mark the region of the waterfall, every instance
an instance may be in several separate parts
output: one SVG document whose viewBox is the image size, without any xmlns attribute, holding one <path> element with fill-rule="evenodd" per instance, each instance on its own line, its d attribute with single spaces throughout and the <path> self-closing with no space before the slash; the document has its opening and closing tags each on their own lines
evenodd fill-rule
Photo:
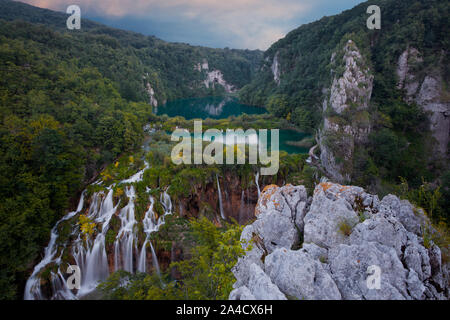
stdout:
<svg viewBox="0 0 450 320">
<path fill-rule="evenodd" d="M 241 197 L 241 201 L 239 213 L 238 223 L 240 224 L 242 220 L 242 216 L 244 212 L 244 199 L 245 197 L 244 190 L 242 190 Z"/>
<path fill-rule="evenodd" d="M 146 161 L 145 163 L 145 167 L 141 170 L 129 178 L 125 180 L 123 180 L 119 183 L 122 184 L 134 183 L 137 182 L 142 181 L 144 172 L 149 168 L 149 165 Z"/>
<path fill-rule="evenodd" d="M 167 193 L 168 188 L 161 194 L 160 199 L 160 201 L 165 211 L 165 215 L 167 214 L 171 214 L 172 212 L 172 204 L 170 196 Z"/>
<path fill-rule="evenodd" d="M 60 223 L 69 219 L 74 216 L 83 209 L 85 192 L 84 191 L 81 195 L 77 208 L 75 211 L 69 213 L 60 220 L 54 226 L 51 231 L 51 235 L 49 243 L 44 252 L 44 257 L 40 263 L 36 265 L 34 269 L 32 274 L 26 283 L 24 297 L 25 300 L 42 299 L 44 298 L 41 292 L 40 283 L 40 279 L 38 275 L 49 263 L 53 262 L 53 260 L 57 250 L 56 244 L 56 240 L 58 236 L 57 228 Z"/>
<path fill-rule="evenodd" d="M 134 186 L 129 186 L 131 187 L 126 187 L 125 191 L 128 198 L 128 204 L 120 210 L 119 217 L 121 221 L 121 227 L 118 233 L 114 244 L 115 248 L 115 270 L 123 269 L 124 270 L 133 273 L 133 245 L 136 240 L 136 234 L 134 230 L 134 227 L 136 223 L 135 214 L 135 206 L 134 202 L 135 198 L 135 191 Z M 120 252 L 122 255 L 122 265 L 120 268 L 119 258 Z"/>
<path fill-rule="evenodd" d="M 260 173 L 259 170 L 258 170 L 255 175 L 255 182 L 257 187 L 258 195 L 258 200 L 259 198 L 261 193 L 259 183 L 259 177 Z"/>
<path fill-rule="evenodd" d="M 161 275 L 159 265 L 156 254 L 155 252 L 152 244 L 150 240 L 150 244 L 152 255 L 152 259 L 153 265 L 159 277 L 161 277 Z"/>
<path fill-rule="evenodd" d="M 145 273 L 146 271 L 146 246 L 148 242 L 148 238 L 146 238 L 143 244 L 139 257 L 138 268 L 136 269 L 140 272 Z"/>
<path fill-rule="evenodd" d="M 93 203 L 90 207 L 88 215 L 96 224 L 102 224 L 101 231 L 94 240 L 88 238 L 84 241 L 79 234 L 72 250 L 72 254 L 76 263 L 80 267 L 81 273 L 81 287 L 77 294 L 77 298 L 93 291 L 100 281 L 106 280 L 109 275 L 109 268 L 105 245 L 106 234 L 109 229 L 109 224 L 111 219 L 119 204 L 114 207 L 113 200 L 113 191 L 111 186 L 106 197 L 102 201 L 99 209 L 97 203 L 99 193 L 95 194 Z"/>
<path fill-rule="evenodd" d="M 222 219 L 224 220 L 226 219 L 224 215 L 223 209 L 222 196 L 218 176 L 216 173 L 216 178 L 218 190 L 219 204 L 220 214 Z"/>
<path fill-rule="evenodd" d="M 28 300 L 35 299 L 78 299 L 95 290 L 99 282 L 106 280 L 110 274 L 108 258 L 106 250 L 106 240 L 111 220 L 116 214 L 120 222 L 120 228 L 114 240 L 114 266 L 115 270 L 122 269 L 132 273 L 137 270 L 141 272 L 146 272 L 146 249 L 149 242 L 151 250 L 154 269 L 160 276 L 160 269 L 154 248 L 150 240 L 151 233 L 156 232 L 165 221 L 165 215 L 172 214 L 173 208 L 171 198 L 167 192 L 168 188 L 160 194 L 160 201 L 165 213 L 158 218 L 154 211 L 155 198 L 149 195 L 150 205 L 142 221 L 144 232 L 147 236 L 139 253 L 137 234 L 137 223 L 135 213 L 136 190 L 133 185 L 123 186 L 128 202 L 118 213 L 120 201 L 114 206 L 113 199 L 115 183 L 104 190 L 92 194 L 86 215 L 95 225 L 95 232 L 93 236 L 84 234 L 79 231 L 79 226 L 75 223 L 71 224 L 72 232 L 70 236 L 72 240 L 62 245 L 57 243 L 59 235 L 58 228 L 62 222 L 82 213 L 86 191 L 82 193 L 77 209 L 69 213 L 56 223 L 52 229 L 49 243 L 44 252 L 44 257 L 40 263 L 36 265 L 25 287 L 24 298 Z M 65 277 L 68 265 L 62 263 L 64 249 L 70 253 L 81 272 L 81 288 L 77 291 L 68 289 Z M 57 269 L 50 272 L 49 281 L 52 294 L 48 297 L 42 293 L 41 282 L 41 273 L 50 264 L 55 264 Z M 142 180 L 144 169 L 119 183 L 133 183 Z M 136 253 L 140 254 L 135 264 Z M 101 185 L 101 181 L 93 184 Z M 151 191 L 147 187 L 147 192 Z"/>
<path fill-rule="evenodd" d="M 161 226 L 165 223 L 165 215 L 172 214 L 172 204 L 170 196 L 167 193 L 168 187 L 160 196 L 160 202 L 163 207 L 165 212 L 163 216 L 157 218 L 153 209 L 154 205 L 154 198 L 150 195 L 150 204 L 149 208 L 146 212 L 143 221 L 144 233 L 146 234 L 146 238 L 143 245 L 139 256 L 138 271 L 141 272 L 146 272 L 146 247 L 149 242 L 150 246 L 152 255 L 152 262 L 155 269 L 159 277 L 160 275 L 160 269 L 156 254 L 154 249 L 152 243 L 149 238 L 150 238 L 151 233 L 158 231 Z M 147 187 L 147 192 L 151 191 Z"/>
<path fill-rule="evenodd" d="M 143 220 L 143 226 L 145 235 L 146 233 L 146 238 L 144 242 L 140 253 L 138 267 L 138 271 L 141 272 L 146 272 L 146 247 L 149 240 L 149 237 L 151 233 L 157 230 L 157 229 L 154 212 L 153 210 L 154 204 L 154 198 L 151 196 L 149 197 L 150 201 L 150 205 L 148 210 L 146 211 L 145 216 Z"/>
</svg>

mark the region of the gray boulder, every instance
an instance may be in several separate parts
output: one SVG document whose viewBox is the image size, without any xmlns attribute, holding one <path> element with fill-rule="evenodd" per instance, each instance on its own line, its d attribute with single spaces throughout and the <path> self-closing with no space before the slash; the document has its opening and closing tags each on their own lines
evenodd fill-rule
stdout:
<svg viewBox="0 0 450 320">
<path fill-rule="evenodd" d="M 342 244 L 329 250 L 328 256 L 332 278 L 334 279 L 338 288 L 342 295 L 343 299 L 350 300 L 359 300 L 363 299 L 378 300 L 402 300 L 407 298 L 407 290 L 405 281 L 407 273 L 398 257 L 394 248 L 389 247 L 373 242 L 364 242 L 363 244 L 357 245 L 346 245 Z M 375 289 L 368 284 L 371 266 L 375 266 L 379 268 L 381 279 L 379 289 Z"/>
<path fill-rule="evenodd" d="M 242 286 L 232 291 L 229 296 L 229 300 L 257 300 L 246 286 Z"/>
<path fill-rule="evenodd" d="M 296 251 L 285 249 L 277 249 L 266 258 L 265 266 L 266 272 L 272 280 L 284 294 L 300 299 L 329 300 L 337 300 L 342 298 L 332 278 L 324 268 L 321 263 L 313 259 L 307 254 L 301 251 Z"/>
<path fill-rule="evenodd" d="M 368 299 L 381 300 L 426 299 L 449 299 L 449 270 L 447 264 L 443 265 L 441 250 L 430 240 L 425 247 L 422 231 L 437 232 L 429 226 L 429 221 L 420 209 L 415 208 L 407 201 L 388 194 L 381 202 L 376 195 L 367 194 L 362 188 L 323 182 L 315 188 L 313 199 L 308 199 L 304 187 L 287 186 L 280 188 L 276 186 L 265 187 L 255 211 L 257 218 L 254 223 L 244 228 L 241 238 L 245 250 L 251 248 L 237 263 L 232 270 L 237 280 L 229 299 Z M 299 244 L 302 231 L 304 242 Z M 347 229 L 341 228 L 343 222 Z"/>
<path fill-rule="evenodd" d="M 350 203 L 335 190 L 330 190 L 327 188 L 328 184 L 322 184 L 316 187 L 312 203 L 309 211 L 304 218 L 304 241 L 308 243 L 314 243 L 321 247 L 330 248 L 342 243 L 346 243 L 346 236 L 340 229 L 341 225 L 344 224 L 353 227 L 359 222 L 359 217 L 354 211 Z"/>
<path fill-rule="evenodd" d="M 379 211 L 393 216 L 404 226 L 407 231 L 412 232 L 420 236 L 422 233 L 422 227 L 426 224 L 427 220 L 422 210 L 414 208 L 407 200 L 401 200 L 397 197 L 393 195 L 386 195 L 382 200 L 379 207 Z"/>
<path fill-rule="evenodd" d="M 271 280 L 268 276 L 260 267 L 253 263 L 250 267 L 250 277 L 248 287 L 250 291 L 255 298 L 259 300 L 286 300 L 285 295 L 279 290 L 277 286 L 273 284 Z"/>
</svg>

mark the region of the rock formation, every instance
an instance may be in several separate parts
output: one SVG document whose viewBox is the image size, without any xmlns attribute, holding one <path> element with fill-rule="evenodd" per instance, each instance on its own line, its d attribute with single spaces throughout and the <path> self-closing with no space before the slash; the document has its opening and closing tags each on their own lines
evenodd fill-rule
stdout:
<svg viewBox="0 0 450 320">
<path fill-rule="evenodd" d="M 423 299 L 449 299 L 449 289 L 448 264 L 442 264 L 441 250 L 432 240 L 423 238 L 423 232 L 432 233 L 436 231 L 429 226 L 428 220 L 421 209 L 417 209 L 405 200 L 389 195 L 380 200 L 378 196 L 369 194 L 359 187 L 324 182 L 316 186 L 313 197 L 308 197 L 305 187 L 288 185 L 281 187 L 269 184 L 262 193 L 255 210 L 256 221 L 244 228 L 241 237 L 246 253 L 232 269 L 237 280 L 229 298 L 239 300 L 266 299 L 352 299 L 400 300 Z M 378 281 L 379 286 L 372 285 Z"/>
<path fill-rule="evenodd" d="M 210 87 L 215 88 L 216 84 L 221 85 L 227 93 L 232 93 L 236 91 L 236 89 L 234 85 L 227 83 L 221 70 L 215 69 L 210 70 L 208 61 L 205 58 L 201 63 L 197 63 L 193 68 L 199 72 L 205 73 L 205 78 L 203 84 L 208 90 Z"/>
<path fill-rule="evenodd" d="M 448 97 L 448 91 L 445 87 L 442 77 L 442 71 L 439 66 L 440 62 L 436 64 L 436 68 L 425 70 L 426 75 L 420 77 L 416 69 L 421 69 L 424 60 L 419 51 L 412 47 L 408 47 L 399 57 L 397 70 L 398 82 L 397 88 L 405 90 L 405 99 L 409 104 L 414 102 L 425 111 L 429 112 L 430 128 L 438 144 L 436 149 L 441 156 L 446 156 L 448 149 L 450 126 L 450 105 Z"/>
<path fill-rule="evenodd" d="M 323 115 L 324 119 L 322 127 L 319 132 L 319 138 L 321 154 L 320 159 L 322 165 L 329 177 L 338 182 L 350 181 L 353 167 L 353 153 L 356 144 L 365 142 L 371 129 L 367 110 L 371 97 L 373 85 L 373 77 L 367 64 L 354 42 L 350 39 L 343 48 L 342 61 L 336 54 L 332 54 L 331 63 L 335 66 L 331 73 L 337 73 L 339 69 L 343 70 L 342 75 L 335 74 L 330 91 L 323 102 Z"/>
</svg>

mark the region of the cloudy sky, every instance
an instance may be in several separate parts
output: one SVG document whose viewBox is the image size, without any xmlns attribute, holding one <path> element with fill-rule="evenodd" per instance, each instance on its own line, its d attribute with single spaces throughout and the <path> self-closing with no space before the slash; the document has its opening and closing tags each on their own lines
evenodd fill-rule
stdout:
<svg viewBox="0 0 450 320">
<path fill-rule="evenodd" d="M 344 10 L 351 8 L 364 0 L 20 0 L 32 5 L 64 12 L 69 5 L 76 4 L 80 6 L 82 13 L 82 17 L 91 19 L 111 26 L 139 32 L 148 35 L 154 35 L 164 40 L 173 41 L 220 48 L 226 47 L 244 49 L 267 49 L 272 43 L 281 38 L 289 31 L 305 23 L 311 22 L 326 16 L 337 14 Z"/>
</svg>

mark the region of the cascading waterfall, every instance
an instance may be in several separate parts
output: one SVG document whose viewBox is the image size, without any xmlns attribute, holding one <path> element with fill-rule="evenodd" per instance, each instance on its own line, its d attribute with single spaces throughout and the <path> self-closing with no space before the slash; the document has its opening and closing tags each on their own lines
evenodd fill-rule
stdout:
<svg viewBox="0 0 450 320">
<path fill-rule="evenodd" d="M 136 239 L 136 233 L 134 229 L 136 224 L 135 213 L 135 208 L 134 201 L 136 196 L 134 186 L 130 186 L 125 189 L 126 194 L 129 200 L 127 205 L 121 209 L 119 216 L 121 223 L 121 227 L 118 233 L 114 244 L 115 252 L 115 271 L 122 269 L 129 272 L 133 272 L 133 250 Z M 122 255 L 123 261 L 120 261 L 120 252 Z"/>
<path fill-rule="evenodd" d="M 258 199 L 260 198 L 261 190 L 260 192 L 259 179 L 259 174 L 260 176 L 259 170 L 258 170 L 255 175 L 255 182 L 257 187 L 258 195 Z"/>
<path fill-rule="evenodd" d="M 146 238 L 142 247 L 139 258 L 138 269 L 139 272 L 146 272 L 146 247 L 149 240 L 150 234 L 158 230 L 160 225 L 160 219 L 156 220 L 155 214 L 153 210 L 154 204 L 154 198 L 150 195 L 150 204 L 149 208 L 146 212 L 143 221 L 144 233 L 146 234 Z"/>
<path fill-rule="evenodd" d="M 155 226 L 156 230 L 150 231 L 147 236 L 147 240 L 149 237 L 150 233 L 159 230 L 160 226 L 165 223 L 165 216 L 171 214 L 172 214 L 172 204 L 170 196 L 166 193 L 169 188 L 169 186 L 160 196 L 160 202 L 163 207 L 165 212 L 163 216 L 159 218 Z M 160 269 L 156 253 L 154 249 L 153 245 L 151 241 L 149 241 L 152 255 L 152 261 L 154 268 L 156 271 L 159 277 L 161 277 Z M 155 216 L 153 215 L 153 216 L 155 220 Z"/>
<path fill-rule="evenodd" d="M 165 211 L 165 215 L 167 214 L 171 214 L 172 212 L 172 204 L 170 196 L 166 193 L 169 187 L 161 194 L 160 199 L 160 201 Z"/>
<path fill-rule="evenodd" d="M 121 181 L 120 184 L 124 184 L 133 183 L 140 181 L 143 179 L 143 175 L 146 169 L 147 170 L 149 168 L 149 164 L 145 161 L 145 167 L 141 170 L 129 178 Z"/>
<path fill-rule="evenodd" d="M 237 222 L 241 223 L 242 219 L 242 215 L 244 214 L 245 209 L 244 204 L 245 206 L 244 202 L 245 196 L 244 190 L 242 190 L 241 197 L 241 201 L 239 213 L 239 221 Z"/>
<path fill-rule="evenodd" d="M 81 287 L 77 294 L 78 297 L 85 295 L 93 291 L 100 281 L 106 280 L 109 275 L 109 268 L 105 244 L 106 234 L 109 229 L 109 223 L 119 204 L 114 207 L 113 202 L 113 190 L 110 186 L 108 193 L 99 206 L 98 201 L 99 197 L 103 192 L 94 194 L 92 203 L 89 209 L 88 217 L 98 224 L 102 224 L 101 231 L 94 240 L 87 237 L 83 240 L 79 234 L 72 249 L 72 254 L 75 260 L 77 266 L 79 266 L 81 271 Z"/>
<path fill-rule="evenodd" d="M 146 248 L 150 242 L 154 269 L 160 276 L 160 269 L 154 248 L 150 240 L 150 234 L 157 231 L 164 222 L 165 215 L 172 213 L 172 201 L 166 190 L 161 194 L 160 199 L 161 204 L 164 209 L 164 215 L 157 217 L 154 210 L 155 199 L 149 195 L 150 205 L 142 221 L 146 238 L 139 254 L 138 262 L 134 265 L 134 258 L 138 252 L 137 225 L 135 214 L 135 207 L 136 191 L 133 185 L 124 186 L 124 190 L 129 202 L 117 213 L 121 201 L 114 206 L 113 199 L 115 183 L 104 191 L 94 192 L 91 197 L 89 207 L 85 215 L 97 226 L 95 236 L 85 235 L 80 233 L 78 224 L 72 224 L 71 241 L 63 244 L 57 242 L 59 236 L 58 228 L 62 222 L 82 213 L 86 191 L 82 193 L 77 209 L 69 213 L 56 223 L 51 232 L 50 241 L 44 252 L 44 257 L 40 263 L 36 265 L 26 284 L 24 298 L 28 300 L 37 299 L 78 299 L 95 290 L 99 282 L 106 280 L 110 273 L 110 269 L 106 248 L 106 239 L 112 218 L 116 215 L 120 220 L 120 229 L 114 241 L 114 268 L 133 272 L 137 270 L 146 273 Z M 81 288 L 77 291 L 68 290 L 65 276 L 68 265 L 62 263 L 63 250 L 69 250 L 76 264 L 81 270 Z M 49 282 L 52 294 L 48 297 L 42 293 L 40 273 L 51 264 L 55 264 L 59 268 L 50 270 Z M 119 184 L 131 184 L 142 180 L 144 170 L 149 167 L 147 162 L 145 168 Z M 97 181 L 92 185 L 101 185 L 101 181 Z M 151 191 L 147 187 L 147 192 Z M 59 256 L 55 257 L 59 251 Z"/>
<path fill-rule="evenodd" d="M 219 204 L 220 214 L 222 219 L 224 220 L 226 219 L 224 215 L 223 207 L 222 196 L 218 176 L 216 173 L 216 177 L 218 192 Z"/>
<path fill-rule="evenodd" d="M 161 277 L 160 269 L 156 254 L 153 247 L 152 243 L 150 241 L 150 245 L 152 254 L 152 259 L 153 265 L 159 277 Z"/>
<path fill-rule="evenodd" d="M 54 257 L 57 252 L 56 241 L 58 234 L 57 229 L 60 223 L 69 219 L 73 217 L 83 209 L 85 192 L 82 193 L 76 210 L 69 213 L 60 220 L 54 226 L 51 231 L 51 235 L 49 243 L 44 252 L 44 257 L 40 263 L 36 265 L 31 276 L 27 281 L 25 288 L 24 298 L 25 300 L 42 299 L 44 298 L 41 292 L 40 281 L 38 274 L 49 264 L 54 261 Z"/>
</svg>

